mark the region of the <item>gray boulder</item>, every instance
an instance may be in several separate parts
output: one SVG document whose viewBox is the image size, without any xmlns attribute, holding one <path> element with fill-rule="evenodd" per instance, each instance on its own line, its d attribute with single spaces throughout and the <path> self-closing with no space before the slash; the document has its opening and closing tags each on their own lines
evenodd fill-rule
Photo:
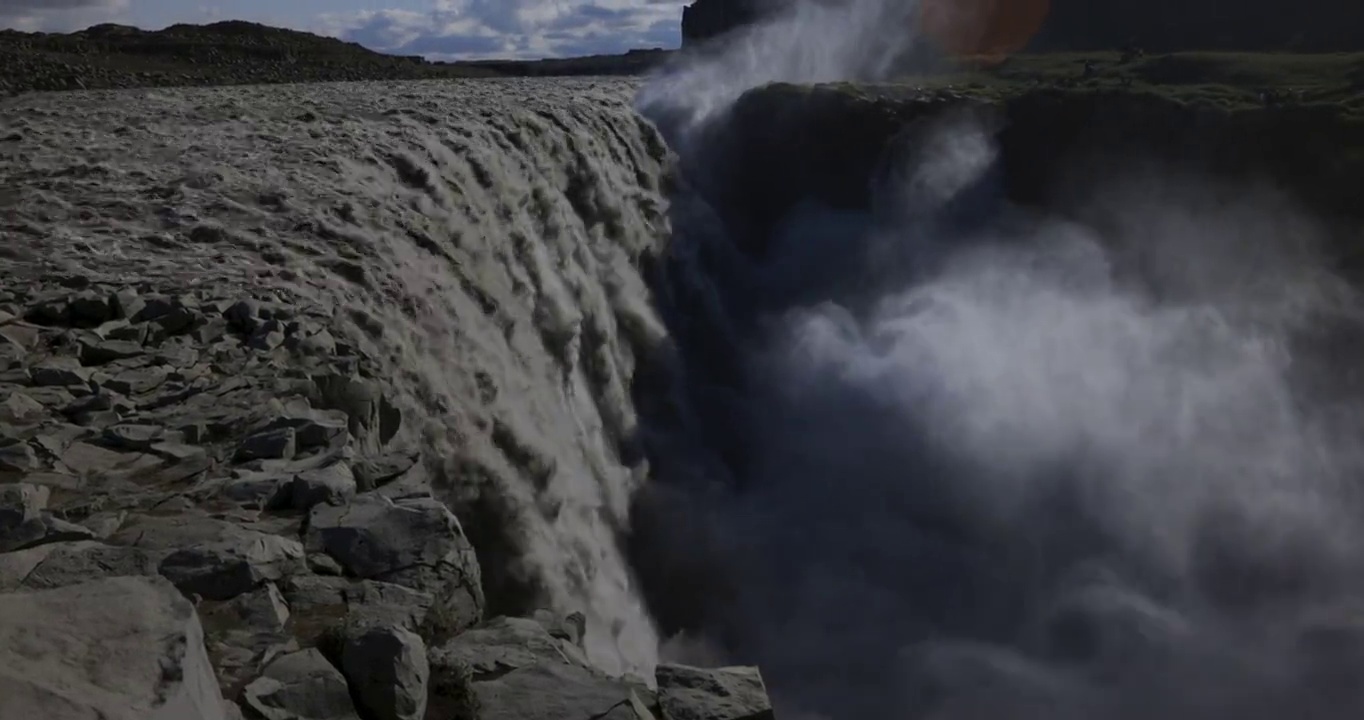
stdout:
<svg viewBox="0 0 1364 720">
<path fill-rule="evenodd" d="M 331 631 L 340 629 L 346 635 L 358 634 L 373 626 L 399 626 L 415 632 L 420 628 L 435 600 L 431 594 L 391 583 L 350 578 L 302 575 L 288 579 L 283 588 L 283 593 L 292 612 L 291 630 L 304 644 L 314 644 Z"/>
<path fill-rule="evenodd" d="M 574 665 L 555 663 L 538 663 L 484 679 L 475 678 L 472 685 L 478 708 L 477 720 L 653 720 L 647 710 L 647 703 L 638 699 L 644 690 L 625 681 L 609 678 L 595 671 Z"/>
<path fill-rule="evenodd" d="M 16 552 L 0 555 L 0 590 L 23 589 L 42 590 L 81 584 L 99 578 L 126 576 L 157 576 L 156 558 L 149 553 L 136 548 L 112 546 L 91 541 L 42 545 Z"/>
<path fill-rule="evenodd" d="M 574 643 L 552 636 L 539 621 L 515 618 L 498 618 L 482 626 L 465 632 L 430 652 L 431 678 L 429 717 L 455 717 L 485 720 L 652 720 L 653 695 L 642 683 L 607 676 L 592 668 Z"/>
<path fill-rule="evenodd" d="M 470 629 L 432 652 L 433 659 L 447 664 L 458 663 L 468 665 L 476 675 L 494 674 L 502 667 L 525 667 L 544 662 L 573 664 L 585 668 L 590 666 L 585 654 L 575 643 L 555 637 L 541 623 L 531 619 L 498 617 L 476 628 Z"/>
<path fill-rule="evenodd" d="M 362 706 L 374 720 L 422 720 L 426 712 L 429 674 L 426 646 L 420 636 L 399 626 L 372 627 L 347 641 L 341 655 L 341 666 Z"/>
<path fill-rule="evenodd" d="M 204 647 L 202 631 L 193 606 L 169 583 L 159 578 L 121 577 L 100 580 L 46 591 L 0 595 L 0 700 L 6 717 L 52 720 L 224 720 L 226 710 Z"/>
<path fill-rule="evenodd" d="M 774 720 L 773 710 L 759 669 L 755 667 L 730 667 L 710 669 L 673 664 L 662 664 L 657 669 L 658 698 L 663 720 Z"/>
<path fill-rule="evenodd" d="M 225 521 L 204 517 L 183 516 L 179 517 L 142 517 L 131 521 L 109 538 L 110 544 L 164 552 L 158 570 L 184 592 L 196 594 L 208 599 L 227 600 L 252 590 L 267 580 L 275 581 L 294 573 L 306 570 L 306 562 L 302 546 L 298 541 L 276 535 L 247 529 Z"/>
<path fill-rule="evenodd" d="M 309 649 L 279 657 L 266 667 L 263 676 L 249 684 L 243 692 L 243 704 L 264 720 L 359 720 L 351 699 L 344 677 L 317 649 Z"/>
<path fill-rule="evenodd" d="M 89 539 L 94 535 L 89 529 L 54 517 L 46 511 L 50 487 L 19 483 L 0 486 L 0 553 L 9 552 L 51 543 Z"/>
<path fill-rule="evenodd" d="M 343 461 L 328 466 L 304 472 L 297 475 L 291 484 L 289 492 L 292 506 L 297 509 L 306 511 L 319 504 L 340 505 L 356 494 L 356 480 L 350 466 Z"/>
<path fill-rule="evenodd" d="M 359 496 L 346 506 L 318 505 L 310 512 L 305 539 L 308 552 L 323 552 L 335 559 L 349 576 L 392 583 L 432 594 L 439 603 L 428 613 L 426 627 L 437 641 L 473 625 L 481 619 L 484 601 L 478 563 L 473 549 L 455 516 L 440 502 L 431 498 L 417 498 L 392 501 L 380 495 Z"/>
</svg>

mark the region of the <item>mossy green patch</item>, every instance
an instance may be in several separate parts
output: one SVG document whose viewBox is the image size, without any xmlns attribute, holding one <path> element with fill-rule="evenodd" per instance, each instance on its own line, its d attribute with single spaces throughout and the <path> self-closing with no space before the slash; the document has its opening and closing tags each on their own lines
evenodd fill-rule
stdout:
<svg viewBox="0 0 1364 720">
<path fill-rule="evenodd" d="M 992 64 L 963 62 L 952 68 L 898 77 L 886 85 L 914 87 L 929 93 L 949 92 L 989 100 L 1004 100 L 1037 90 L 1060 90 L 1079 93 L 1120 91 L 1157 94 L 1185 103 L 1202 104 L 1229 109 L 1258 108 L 1267 105 L 1330 105 L 1347 114 L 1364 117 L 1364 53 L 1337 53 L 1321 54 L 1190 52 L 1125 58 L 1117 53 L 1082 53 L 1020 54 Z"/>
</svg>

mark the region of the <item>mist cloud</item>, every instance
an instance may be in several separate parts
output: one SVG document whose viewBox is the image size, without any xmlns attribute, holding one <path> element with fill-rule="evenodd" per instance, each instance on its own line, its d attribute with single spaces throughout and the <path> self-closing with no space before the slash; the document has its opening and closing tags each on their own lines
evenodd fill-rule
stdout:
<svg viewBox="0 0 1364 720">
<path fill-rule="evenodd" d="M 662 527 L 648 537 L 671 548 L 654 552 L 684 568 L 690 609 L 667 608 L 709 654 L 761 665 L 784 713 L 821 718 L 1217 718 L 1348 717 L 1359 705 L 1361 550 L 1355 484 L 1364 466 L 1355 440 L 1364 426 L 1338 371 L 1352 364 L 1315 340 L 1324 320 L 1358 322 L 1358 300 L 1326 264 L 1320 227 L 1274 189 L 1151 167 L 1107 167 L 1065 213 L 1014 214 L 990 180 L 997 156 L 990 124 L 964 121 L 926 135 L 887 175 L 871 214 L 834 213 L 807 202 L 792 214 L 761 264 L 727 254 L 728 232 L 697 197 L 678 200 L 678 247 L 672 268 L 674 329 L 681 341 L 734 350 L 719 369 L 694 352 L 681 380 L 696 417 L 729 419 L 724 430 L 696 436 L 727 438 L 723 463 L 696 464 L 694 444 L 659 465 L 664 484 L 640 521 Z M 723 133 L 724 111 L 743 91 L 772 80 L 815 81 L 874 74 L 915 40 L 884 37 L 885 17 L 908 6 L 867 0 L 842 10 L 803 5 L 731 44 L 663 71 L 638 102 L 685 144 L 689 127 Z"/>
<path fill-rule="evenodd" d="M 68 31 L 82 28 L 94 23 L 115 20 L 128 8 L 129 0 L 0 0 L 0 27 L 7 27 L 25 31 Z"/>
<path fill-rule="evenodd" d="M 440 59 L 547 57 L 621 53 L 634 48 L 677 47 L 682 2 L 622 2 L 618 0 L 547 2 L 543 0 L 441 0 L 433 9 L 420 11 L 394 8 L 351 13 L 329 14 L 323 18 L 328 33 L 386 52 Z"/>
</svg>

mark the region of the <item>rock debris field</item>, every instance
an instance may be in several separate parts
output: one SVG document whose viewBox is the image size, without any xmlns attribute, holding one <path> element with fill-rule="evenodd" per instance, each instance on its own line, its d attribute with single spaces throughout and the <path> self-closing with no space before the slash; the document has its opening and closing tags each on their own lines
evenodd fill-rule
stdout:
<svg viewBox="0 0 1364 720">
<path fill-rule="evenodd" d="M 143 720 L 292 719 L 738 720 L 773 717 L 759 670 L 656 664 L 651 632 L 610 534 L 643 467 L 624 447 L 635 424 L 628 393 L 638 354 L 662 337 L 637 269 L 666 239 L 663 144 L 629 109 L 629 81 L 486 81 L 140 90 L 23 96 L 0 102 L 0 718 Z"/>
</svg>

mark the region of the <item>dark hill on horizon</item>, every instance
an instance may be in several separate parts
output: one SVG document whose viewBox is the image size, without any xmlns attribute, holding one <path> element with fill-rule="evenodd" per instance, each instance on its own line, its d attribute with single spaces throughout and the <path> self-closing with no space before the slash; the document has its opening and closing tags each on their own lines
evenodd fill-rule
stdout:
<svg viewBox="0 0 1364 720">
<path fill-rule="evenodd" d="M 663 50 L 637 50 L 619 55 L 520 61 L 500 60 L 433 62 L 421 57 L 386 54 L 331 37 L 244 21 L 225 21 L 203 25 L 179 24 L 153 31 L 107 23 L 71 33 L 30 33 L 0 29 L 0 96 L 22 92 L 157 86 L 253 84 L 371 80 L 402 80 L 514 76 L 637 74 L 646 71 L 669 53 Z"/>
</svg>

